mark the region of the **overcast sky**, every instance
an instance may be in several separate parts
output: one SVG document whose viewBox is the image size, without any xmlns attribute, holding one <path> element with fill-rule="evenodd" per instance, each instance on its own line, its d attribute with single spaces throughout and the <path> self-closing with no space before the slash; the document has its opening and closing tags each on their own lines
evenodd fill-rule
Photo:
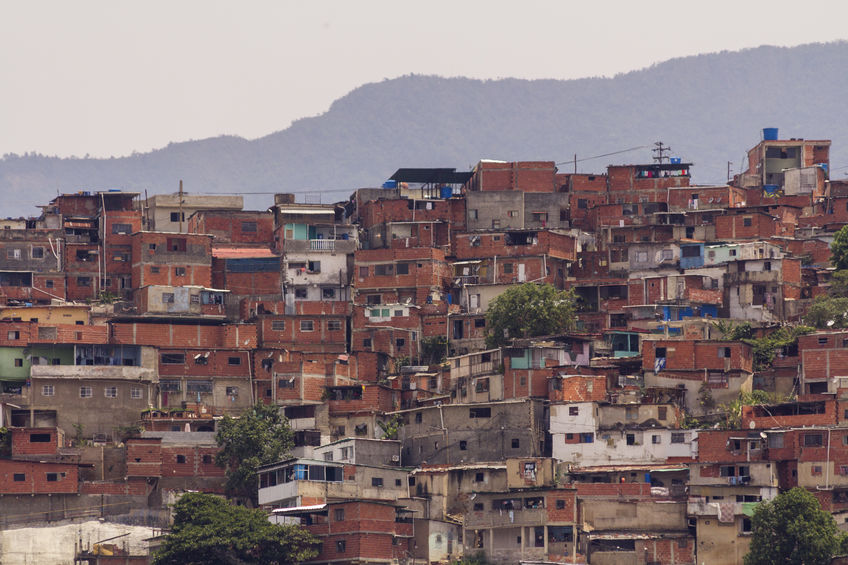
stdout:
<svg viewBox="0 0 848 565">
<path fill-rule="evenodd" d="M 643 2 L 632 1 L 499 1 L 431 0 L 427 2 L 381 1 L 254 0 L 240 1 L 0 0 L 0 154 L 32 152 L 63 156 L 117 156 L 159 148 L 170 142 L 232 134 L 254 139 L 285 128 L 295 119 L 324 113 L 333 101 L 360 85 L 412 73 L 483 78 L 572 78 L 615 75 L 676 57 L 765 45 L 795 45 L 848 38 L 848 2 L 838 0 L 806 4 L 779 0 Z"/>
</svg>

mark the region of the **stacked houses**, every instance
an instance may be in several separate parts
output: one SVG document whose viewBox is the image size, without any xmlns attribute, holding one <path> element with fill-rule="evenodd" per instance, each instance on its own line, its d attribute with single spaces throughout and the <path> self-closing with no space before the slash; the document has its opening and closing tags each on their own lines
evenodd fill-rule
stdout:
<svg viewBox="0 0 848 565">
<path fill-rule="evenodd" d="M 316 563 L 445 563 L 480 552 L 493 563 L 739 564 L 748 548 L 754 507 L 793 486 L 807 488 L 848 530 L 848 373 L 848 330 L 824 329 L 800 336 L 764 361 L 730 330 L 743 324 L 757 338 L 800 323 L 815 298 L 828 292 L 831 240 L 848 221 L 848 183 L 829 179 L 829 140 L 780 139 L 767 129 L 763 140 L 748 152 L 748 169 L 722 186 L 691 185 L 692 164 L 670 157 L 639 165 L 615 165 L 598 174 L 563 173 L 551 162 L 480 161 L 471 171 L 401 168 L 382 187 L 356 189 L 347 201 L 331 204 L 298 204 L 292 195 L 279 193 L 265 211 L 244 211 L 241 196 L 159 195 L 148 198 L 121 190 L 57 195 L 35 218 L 0 222 L 0 421 L 9 430 L 0 469 L 3 528 L 35 521 L 140 514 L 160 526 L 170 501 L 187 489 L 224 494 L 224 470 L 215 465 L 217 422 L 262 402 L 280 407 L 295 433 L 296 446 L 288 458 L 259 468 L 258 501 L 274 522 L 302 524 L 322 541 Z M 547 284 L 576 293 L 577 328 L 561 335 L 513 339 L 501 348 L 486 348 L 488 307 L 505 291 L 516 284 Z M 757 389 L 771 393 L 774 403 L 747 405 L 731 420 L 722 407 Z"/>
</svg>

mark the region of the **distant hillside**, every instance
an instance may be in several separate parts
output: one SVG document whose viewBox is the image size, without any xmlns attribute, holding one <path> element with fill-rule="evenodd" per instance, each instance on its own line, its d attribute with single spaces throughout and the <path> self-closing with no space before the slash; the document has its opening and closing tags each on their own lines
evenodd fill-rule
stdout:
<svg viewBox="0 0 848 565">
<path fill-rule="evenodd" d="M 343 199 L 356 187 L 378 186 L 399 167 L 439 166 L 466 169 L 482 158 L 569 161 L 559 168 L 572 171 L 571 159 L 602 154 L 662 140 L 673 148 L 674 154 L 693 162 L 696 183 L 724 182 L 728 160 L 738 172 L 747 149 L 758 141 L 761 127 L 780 127 L 781 137 L 829 138 L 834 141 L 831 158 L 834 179 L 848 172 L 848 113 L 844 109 L 843 93 L 848 89 L 848 42 L 784 48 L 768 47 L 676 59 L 612 78 L 592 78 L 568 81 L 507 79 L 486 81 L 411 75 L 362 86 L 335 102 L 325 114 L 297 121 L 288 128 L 254 141 L 229 136 L 175 144 L 149 153 L 109 159 L 61 159 L 36 155 L 8 156 L 0 160 L 0 189 L 4 195 L 13 195 L 0 216 L 31 215 L 58 192 L 115 188 L 153 193 L 175 191 L 181 178 L 189 192 L 257 193 L 295 191 L 335 192 L 322 195 L 325 202 Z M 649 162 L 649 149 L 578 163 L 579 171 L 602 172 L 608 163 Z M 271 195 L 247 196 L 247 207 L 262 209 L 271 203 Z"/>
</svg>

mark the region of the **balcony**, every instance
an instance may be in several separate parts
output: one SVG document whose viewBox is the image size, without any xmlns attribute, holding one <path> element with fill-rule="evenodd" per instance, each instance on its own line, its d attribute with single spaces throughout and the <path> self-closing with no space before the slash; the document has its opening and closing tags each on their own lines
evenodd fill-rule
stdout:
<svg viewBox="0 0 848 565">
<path fill-rule="evenodd" d="M 355 252 L 356 247 L 356 243 L 354 239 L 311 239 L 305 240 L 285 239 L 283 246 L 286 253 L 308 253 L 312 252 L 331 253 L 341 253 L 346 254 Z"/>
</svg>

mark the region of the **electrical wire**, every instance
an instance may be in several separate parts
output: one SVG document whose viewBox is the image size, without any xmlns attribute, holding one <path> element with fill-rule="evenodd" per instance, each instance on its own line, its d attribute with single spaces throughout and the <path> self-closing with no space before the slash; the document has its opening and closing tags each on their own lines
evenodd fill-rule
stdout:
<svg viewBox="0 0 848 565">
<path fill-rule="evenodd" d="M 555 163 L 556 165 L 560 165 L 591 160 L 604 157 L 620 154 L 640 149 L 651 147 L 650 145 L 642 145 L 626 149 L 603 154 L 599 155 L 582 158 L 574 160 L 575 159 Z"/>
</svg>

